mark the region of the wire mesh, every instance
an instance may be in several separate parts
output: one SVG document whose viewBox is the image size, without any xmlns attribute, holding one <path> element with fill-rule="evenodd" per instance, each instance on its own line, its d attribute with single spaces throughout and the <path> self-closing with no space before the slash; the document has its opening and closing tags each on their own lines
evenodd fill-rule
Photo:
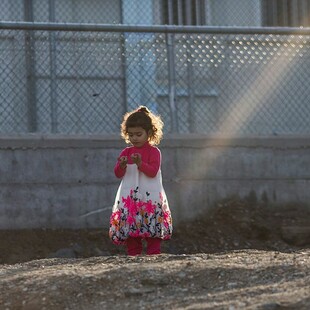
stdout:
<svg viewBox="0 0 310 310">
<path fill-rule="evenodd" d="M 163 116 L 166 132 L 247 135 L 310 134 L 310 90 L 308 86 L 310 81 L 310 36 L 305 34 L 251 33 L 247 34 L 211 32 L 190 33 L 127 31 L 99 31 L 87 29 L 87 24 L 83 25 L 87 31 L 75 30 L 31 30 L 26 27 L 17 29 L 12 22 L 12 29 L 0 28 L 0 129 L 0 133 L 25 133 L 29 132 L 74 134 L 117 133 L 122 116 L 127 111 L 143 103 Z M 212 9 L 200 22 L 224 25 L 216 1 L 191 1 L 191 6 L 185 1 L 102 1 L 18 0 L 12 1 L 2 1 L 0 13 L 2 21 L 9 20 L 38 22 L 63 22 L 125 24 L 143 23 L 151 25 L 197 21 L 199 17 L 191 18 L 185 9 L 191 8 L 190 12 L 196 12 L 197 8 Z M 244 9 L 234 13 L 232 7 L 227 20 L 234 24 L 252 26 L 262 25 L 263 18 L 258 12 L 264 12 L 261 1 L 239 1 Z M 222 6 L 230 8 L 231 1 L 220 0 Z M 177 18 L 168 14 L 171 7 Z M 134 10 L 142 4 L 145 10 Z M 306 0 L 299 3 L 306 6 Z"/>
</svg>

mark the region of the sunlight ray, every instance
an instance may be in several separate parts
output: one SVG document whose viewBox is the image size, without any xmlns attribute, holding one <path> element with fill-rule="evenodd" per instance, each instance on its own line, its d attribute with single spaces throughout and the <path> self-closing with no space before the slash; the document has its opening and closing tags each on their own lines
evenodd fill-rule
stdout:
<svg viewBox="0 0 310 310">
<path fill-rule="evenodd" d="M 248 121 L 252 114 L 261 109 L 266 108 L 266 104 L 269 102 L 268 99 L 271 94 L 274 93 L 298 58 L 301 53 L 296 53 L 291 57 L 287 57 L 284 52 L 286 48 L 285 43 L 274 56 L 265 64 L 263 69 L 246 91 L 232 101 L 230 106 L 232 107 L 229 112 L 223 119 L 215 135 L 215 138 L 219 138 L 224 137 L 228 144 L 234 138 L 240 136 L 240 128 Z M 258 102 L 254 106 L 249 103 L 249 98 L 258 98 Z M 232 116 L 240 114 L 242 115 L 242 120 L 239 120 L 236 126 L 236 121 Z M 262 77 L 268 78 L 268 83 L 262 81 Z"/>
</svg>

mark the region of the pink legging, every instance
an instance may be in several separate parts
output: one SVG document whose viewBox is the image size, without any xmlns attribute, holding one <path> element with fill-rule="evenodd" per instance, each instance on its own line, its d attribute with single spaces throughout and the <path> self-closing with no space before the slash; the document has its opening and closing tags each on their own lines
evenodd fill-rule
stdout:
<svg viewBox="0 0 310 310">
<path fill-rule="evenodd" d="M 133 256 L 140 255 L 142 252 L 142 240 L 141 238 L 137 238 L 129 237 L 126 242 L 128 255 Z M 161 239 L 159 238 L 145 238 L 145 239 L 147 243 L 147 250 L 146 254 L 149 255 L 153 255 L 160 254 L 161 252 L 160 245 L 161 247 Z"/>
</svg>

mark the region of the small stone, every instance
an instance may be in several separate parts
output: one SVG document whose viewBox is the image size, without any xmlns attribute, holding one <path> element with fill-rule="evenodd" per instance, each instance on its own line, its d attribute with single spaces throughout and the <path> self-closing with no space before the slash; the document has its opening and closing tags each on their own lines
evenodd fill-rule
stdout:
<svg viewBox="0 0 310 310">
<path fill-rule="evenodd" d="M 279 304 L 275 302 L 276 303 L 268 303 L 264 304 L 260 307 L 257 309 L 264 310 L 271 310 L 282 309 L 282 306 Z"/>
<path fill-rule="evenodd" d="M 74 250 L 70 248 L 62 248 L 64 249 L 60 249 L 55 252 L 50 254 L 48 257 L 51 258 L 76 258 L 76 254 Z"/>
<path fill-rule="evenodd" d="M 283 226 L 281 229 L 281 233 L 282 239 L 290 245 L 301 246 L 309 245 L 310 243 L 310 226 Z"/>
</svg>

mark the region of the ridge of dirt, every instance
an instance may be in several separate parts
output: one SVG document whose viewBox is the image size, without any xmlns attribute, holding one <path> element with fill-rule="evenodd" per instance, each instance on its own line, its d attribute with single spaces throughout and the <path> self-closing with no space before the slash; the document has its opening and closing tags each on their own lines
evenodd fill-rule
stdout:
<svg viewBox="0 0 310 310">
<path fill-rule="evenodd" d="M 9 265 L 3 265 L 0 269 L 0 283 L 1 291 L 0 304 L 3 309 L 110 309 L 155 309 L 159 308 L 170 309 L 288 309 L 307 310 L 310 306 L 310 277 L 309 272 L 310 250 L 293 253 L 282 253 L 273 251 L 251 250 L 244 250 L 213 254 L 168 255 L 130 257 L 124 256 L 111 256 L 82 259 L 44 259 L 21 264 Z"/>
</svg>

